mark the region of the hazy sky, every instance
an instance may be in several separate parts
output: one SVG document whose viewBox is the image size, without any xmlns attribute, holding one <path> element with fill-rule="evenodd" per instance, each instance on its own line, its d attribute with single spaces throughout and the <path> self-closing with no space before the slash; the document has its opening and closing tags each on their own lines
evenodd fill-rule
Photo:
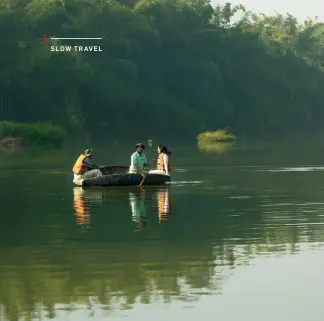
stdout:
<svg viewBox="0 0 324 321">
<path fill-rule="evenodd" d="M 241 4 L 245 6 L 247 10 L 250 10 L 256 13 L 273 14 L 275 10 L 279 13 L 284 14 L 289 13 L 297 18 L 301 23 L 308 17 L 314 19 L 315 16 L 318 16 L 318 21 L 324 21 L 324 0 L 259 0 L 226 0 L 228 1 L 220 0 L 211 0 L 213 4 L 223 4 L 229 2 L 235 5 L 237 4 Z"/>
</svg>

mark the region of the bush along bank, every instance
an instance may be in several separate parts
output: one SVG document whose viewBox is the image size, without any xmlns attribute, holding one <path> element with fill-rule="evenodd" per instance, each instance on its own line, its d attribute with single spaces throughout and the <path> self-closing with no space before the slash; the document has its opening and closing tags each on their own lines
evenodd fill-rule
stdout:
<svg viewBox="0 0 324 321">
<path fill-rule="evenodd" d="M 17 148 L 37 146 L 45 147 L 46 146 L 53 147 L 57 148 L 61 146 L 66 139 L 67 135 L 66 131 L 59 125 L 55 125 L 49 122 L 27 123 L 19 123 L 7 121 L 0 121 L 0 146 L 3 148 Z"/>
<path fill-rule="evenodd" d="M 211 143 L 226 142 L 233 142 L 236 140 L 236 136 L 227 129 L 219 129 L 213 132 L 204 132 L 199 134 L 197 138 L 198 142 L 201 143 L 208 143 L 213 144 Z"/>
</svg>

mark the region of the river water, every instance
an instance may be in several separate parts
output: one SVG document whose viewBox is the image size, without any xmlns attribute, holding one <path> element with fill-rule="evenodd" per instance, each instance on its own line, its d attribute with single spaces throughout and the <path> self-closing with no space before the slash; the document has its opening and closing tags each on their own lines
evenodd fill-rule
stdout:
<svg viewBox="0 0 324 321">
<path fill-rule="evenodd" d="M 102 320 L 162 321 L 166 320 L 241 321 L 323 321 L 324 277 L 324 163 L 324 154 L 319 146 L 282 144 L 266 145 L 241 146 L 222 154 L 201 152 L 194 148 L 174 148 L 175 169 L 172 176 L 172 185 L 156 188 L 94 188 L 85 190 L 72 185 L 70 167 L 79 152 L 61 152 L 59 157 L 34 154 L 28 156 L 0 154 L 3 160 L 0 176 L 0 218 L 0 320 L 62 320 L 79 321 Z M 98 152 L 97 159 L 104 160 L 110 150 Z M 127 163 L 128 155 L 110 161 Z"/>
</svg>

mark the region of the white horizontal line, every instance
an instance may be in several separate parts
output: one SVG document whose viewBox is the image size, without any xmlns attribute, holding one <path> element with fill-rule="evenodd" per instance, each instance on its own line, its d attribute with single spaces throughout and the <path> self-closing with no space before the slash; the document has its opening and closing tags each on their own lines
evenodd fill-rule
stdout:
<svg viewBox="0 0 324 321">
<path fill-rule="evenodd" d="M 102 37 L 98 38 L 62 38 L 54 37 L 50 37 L 50 39 L 57 40 L 98 40 L 102 39 Z"/>
</svg>

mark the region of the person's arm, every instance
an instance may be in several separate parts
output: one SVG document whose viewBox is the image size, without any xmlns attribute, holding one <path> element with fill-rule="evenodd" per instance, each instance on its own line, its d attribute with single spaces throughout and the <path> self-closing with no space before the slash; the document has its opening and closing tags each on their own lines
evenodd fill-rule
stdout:
<svg viewBox="0 0 324 321">
<path fill-rule="evenodd" d="M 97 169 L 99 168 L 96 164 L 95 165 L 89 157 L 87 157 L 83 160 L 83 164 L 87 170 Z"/>
<path fill-rule="evenodd" d="M 135 168 L 136 172 L 142 176 L 144 176 L 144 174 L 139 168 L 136 163 L 136 158 L 134 154 L 131 156 L 131 165 Z"/>
<path fill-rule="evenodd" d="M 169 175 L 168 164 L 169 158 L 167 154 L 164 154 L 163 156 L 164 168 L 167 175 Z"/>
</svg>

